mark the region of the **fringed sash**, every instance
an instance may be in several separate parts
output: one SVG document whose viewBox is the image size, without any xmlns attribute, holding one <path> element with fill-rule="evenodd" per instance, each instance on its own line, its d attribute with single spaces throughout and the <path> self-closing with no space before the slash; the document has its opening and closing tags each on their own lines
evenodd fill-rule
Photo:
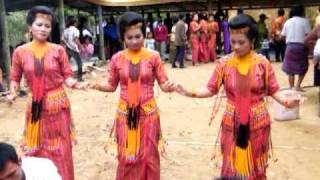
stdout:
<svg viewBox="0 0 320 180">
<path fill-rule="evenodd" d="M 122 124 L 121 121 L 126 121 L 125 126 L 117 126 L 117 128 L 125 128 L 125 130 L 123 131 L 119 129 L 116 131 L 124 132 L 124 134 L 117 134 L 118 150 L 119 157 L 120 161 L 122 161 L 126 163 L 131 164 L 135 163 L 137 159 L 137 157 L 140 151 L 141 140 L 141 122 L 136 122 L 138 123 L 136 127 L 131 129 L 128 123 L 128 116 L 130 112 L 130 108 L 128 103 L 125 101 L 121 99 L 118 106 L 117 113 L 116 121 L 118 121 L 117 124 Z M 149 117 L 155 116 L 159 116 L 157 107 L 156 102 L 154 98 L 153 98 L 148 101 L 147 102 L 140 105 L 138 110 L 139 112 L 139 116 L 151 116 Z"/>
<path fill-rule="evenodd" d="M 41 143 L 40 145 L 40 138 L 48 135 L 45 134 L 51 133 L 53 132 L 48 132 L 47 129 L 42 128 L 42 124 L 41 126 L 42 121 L 41 120 L 36 122 L 32 121 L 32 105 L 31 103 L 30 111 L 27 112 L 27 117 L 30 119 L 27 119 L 27 125 L 25 134 L 26 152 L 27 150 L 30 154 L 31 153 L 39 149 L 40 146 L 47 146 L 45 147 L 41 147 L 50 150 L 54 150 L 59 148 L 60 142 L 58 142 L 57 138 L 53 137 L 51 138 L 53 139 L 47 138 L 46 137 L 46 141 L 45 145 Z M 59 88 L 51 91 L 47 92 L 42 101 L 43 102 L 42 109 L 42 113 L 49 115 L 55 115 L 60 112 L 64 109 L 66 109 L 70 108 L 70 102 L 68 98 L 66 93 L 62 87 Z M 52 129 L 56 129 L 60 127 L 55 127 Z"/>
<path fill-rule="evenodd" d="M 33 149 L 38 147 L 39 146 L 40 138 L 40 122 L 43 104 L 44 90 L 44 81 L 45 77 L 44 62 L 44 58 L 40 59 L 38 59 L 34 57 L 34 70 L 32 75 L 33 81 L 31 89 L 32 89 L 32 96 L 31 113 L 30 120 L 28 120 L 27 129 L 27 146 L 29 149 Z"/>
</svg>

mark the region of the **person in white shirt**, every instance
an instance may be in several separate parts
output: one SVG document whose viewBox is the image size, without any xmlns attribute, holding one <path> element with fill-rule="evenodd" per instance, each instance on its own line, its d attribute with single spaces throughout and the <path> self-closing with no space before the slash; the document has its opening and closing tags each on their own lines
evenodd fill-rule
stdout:
<svg viewBox="0 0 320 180">
<path fill-rule="evenodd" d="M 283 66 L 282 65 L 282 70 L 288 75 L 288 79 L 290 88 L 294 88 L 299 91 L 303 91 L 301 87 L 302 82 L 308 69 L 308 53 L 307 48 L 304 43 L 305 36 L 311 31 L 310 23 L 304 16 L 304 6 L 296 6 L 291 9 L 292 18 L 288 19 L 285 23 L 282 30 L 281 35 L 285 38 L 286 42 L 286 48 Z M 298 81 L 295 86 L 295 75 L 298 75 Z"/>
<path fill-rule="evenodd" d="M 146 39 L 144 41 L 144 47 L 148 49 L 155 50 L 155 40 L 152 35 L 152 33 L 150 30 L 147 34 Z"/>
<path fill-rule="evenodd" d="M 82 78 L 82 61 L 80 57 L 80 52 L 81 46 L 79 38 L 80 36 L 80 31 L 76 28 L 77 24 L 77 20 L 75 16 L 69 16 L 67 19 L 67 29 L 65 29 L 63 33 L 62 42 L 65 44 L 67 53 L 69 57 L 69 60 L 72 56 L 74 58 L 77 64 L 78 68 L 78 79 L 79 81 L 83 81 Z"/>
<path fill-rule="evenodd" d="M 19 158 L 13 146 L 6 143 L 0 143 L 0 180 L 62 180 L 61 176 L 60 176 L 56 167 L 52 161 L 48 159 L 44 158 L 28 157 Z"/>
</svg>

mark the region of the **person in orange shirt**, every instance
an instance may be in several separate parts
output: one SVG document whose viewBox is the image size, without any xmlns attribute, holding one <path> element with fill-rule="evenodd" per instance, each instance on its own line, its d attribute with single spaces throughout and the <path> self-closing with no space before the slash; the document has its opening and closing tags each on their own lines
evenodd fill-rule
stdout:
<svg viewBox="0 0 320 180">
<path fill-rule="evenodd" d="M 209 60 L 214 61 L 216 58 L 216 33 L 219 32 L 219 27 L 218 23 L 214 20 L 214 17 L 212 13 L 209 17 L 208 32 L 208 48 Z"/>
<path fill-rule="evenodd" d="M 202 14 L 200 19 L 200 43 L 199 50 L 200 48 L 199 58 L 202 62 L 207 63 L 208 63 L 209 59 L 208 46 L 208 27 L 207 16 L 203 14 Z"/>
<path fill-rule="evenodd" d="M 285 12 L 281 7 L 278 11 L 278 17 L 274 19 L 272 23 L 272 28 L 271 35 L 275 46 L 276 62 L 280 62 L 284 60 L 284 57 L 286 45 L 285 41 L 282 37 L 281 39 L 281 33 L 283 26 L 285 22 L 285 18 L 284 16 Z M 281 55 L 281 60 L 280 58 Z"/>
<path fill-rule="evenodd" d="M 198 15 L 196 12 L 194 15 L 193 13 L 193 18 L 190 24 L 190 37 L 192 48 L 192 63 L 193 67 L 198 61 L 199 55 L 199 42 L 200 30 L 200 26 L 198 22 Z"/>
</svg>

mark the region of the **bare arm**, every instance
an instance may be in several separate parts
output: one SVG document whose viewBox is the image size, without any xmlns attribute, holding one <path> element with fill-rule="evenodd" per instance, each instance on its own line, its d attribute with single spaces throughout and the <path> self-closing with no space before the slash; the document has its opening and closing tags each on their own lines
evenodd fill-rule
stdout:
<svg viewBox="0 0 320 180">
<path fill-rule="evenodd" d="M 75 79 L 71 77 L 67 78 L 65 81 L 65 85 L 70 88 L 76 89 L 87 90 L 87 89 L 89 85 L 89 84 L 90 83 L 86 82 L 81 83 L 79 82 Z"/>
<path fill-rule="evenodd" d="M 114 86 L 116 87 L 110 85 L 108 82 L 109 81 L 104 81 L 106 82 L 97 82 L 89 85 L 89 88 L 104 92 L 114 92 L 117 88 L 117 86 Z"/>
<path fill-rule="evenodd" d="M 293 108 L 299 105 L 301 98 L 301 97 L 288 98 L 284 96 L 279 92 L 281 91 L 278 91 L 272 95 L 273 99 L 277 101 L 280 104 L 288 108 Z"/>
<path fill-rule="evenodd" d="M 188 90 L 181 85 L 177 85 L 176 91 L 180 94 L 187 97 L 196 98 L 206 98 L 214 96 L 215 94 L 208 89 L 207 87 L 203 87 L 199 89 L 195 90 Z"/>
</svg>

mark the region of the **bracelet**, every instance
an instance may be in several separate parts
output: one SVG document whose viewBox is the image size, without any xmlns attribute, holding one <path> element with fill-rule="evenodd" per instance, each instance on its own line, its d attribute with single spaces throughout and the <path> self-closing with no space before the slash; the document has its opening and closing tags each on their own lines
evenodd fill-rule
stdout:
<svg viewBox="0 0 320 180">
<path fill-rule="evenodd" d="M 289 101 L 287 100 L 285 100 L 283 104 L 286 108 L 289 108 Z"/>
<path fill-rule="evenodd" d="M 195 89 L 193 88 L 191 92 L 191 97 L 194 97 L 192 98 L 197 97 L 197 95 Z"/>
</svg>

